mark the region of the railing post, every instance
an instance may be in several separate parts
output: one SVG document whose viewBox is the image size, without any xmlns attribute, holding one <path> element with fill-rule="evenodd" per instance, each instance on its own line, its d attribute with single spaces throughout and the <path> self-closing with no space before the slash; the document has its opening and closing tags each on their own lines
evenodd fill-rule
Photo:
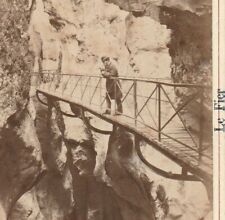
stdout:
<svg viewBox="0 0 225 220">
<path fill-rule="evenodd" d="M 117 98 L 117 79 L 115 78 L 113 78 L 114 90 L 114 101 L 112 101 L 113 99 L 111 101 L 111 108 L 115 107 L 114 108 L 112 114 L 115 115 L 116 115 L 117 107 L 118 109 L 116 100 Z M 114 107 L 113 105 L 114 103 Z"/>
<path fill-rule="evenodd" d="M 89 105 L 91 105 L 91 93 L 92 85 L 90 83 L 88 87 L 90 88 L 88 88 L 89 92 Z M 92 78 L 90 75 L 90 81 L 91 83 L 91 78 Z M 94 77 L 93 80 L 95 80 Z"/>
<path fill-rule="evenodd" d="M 53 74 L 50 85 L 49 86 L 49 90 L 51 90 L 52 89 L 52 85 L 53 85 L 53 90 L 54 88 L 54 86 L 55 74 Z"/>
<path fill-rule="evenodd" d="M 83 76 L 81 76 L 80 87 L 81 97 L 81 101 L 83 98 L 82 94 L 83 94 L 82 90 L 83 82 Z"/>
<path fill-rule="evenodd" d="M 134 117 L 135 127 L 137 124 L 137 82 L 135 79 L 133 82 L 133 94 L 134 108 Z"/>
<path fill-rule="evenodd" d="M 58 87 L 58 73 L 56 73 L 58 72 L 54 73 L 54 84 L 53 82 L 54 88 L 54 90 L 55 92 Z"/>
<path fill-rule="evenodd" d="M 99 100 L 100 98 L 100 104 L 99 102 L 100 106 L 99 104 L 101 110 L 102 97 L 102 78 L 100 76 L 100 84 L 99 82 L 100 89 L 99 93 L 100 95 Z"/>
<path fill-rule="evenodd" d="M 48 91 L 49 89 L 49 85 L 48 85 L 50 77 L 50 73 L 48 72 L 47 76 L 46 85 L 45 86 Z"/>
<path fill-rule="evenodd" d="M 64 86 L 62 86 L 62 95 L 64 95 L 65 90 L 66 90 L 71 78 L 71 74 L 70 76 L 69 74 L 68 79 L 64 84 Z M 63 76 L 62 77 L 63 79 Z M 63 80 L 62 79 L 62 81 L 63 81 Z"/>
<path fill-rule="evenodd" d="M 158 138 L 160 142 L 161 139 L 161 86 L 158 82 L 157 86 L 158 88 Z"/>
<path fill-rule="evenodd" d="M 200 96 L 200 109 L 199 124 L 199 150 L 198 148 L 199 152 L 199 159 L 201 159 L 202 150 L 203 146 L 202 147 L 203 143 L 203 131 L 204 121 L 204 117 L 203 113 L 204 111 L 203 107 L 204 101 L 204 89 L 201 89 Z"/>
</svg>

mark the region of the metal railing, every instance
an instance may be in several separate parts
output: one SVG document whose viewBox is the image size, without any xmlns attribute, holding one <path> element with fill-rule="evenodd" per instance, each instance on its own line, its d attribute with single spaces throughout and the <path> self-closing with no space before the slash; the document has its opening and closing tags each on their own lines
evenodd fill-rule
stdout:
<svg viewBox="0 0 225 220">
<path fill-rule="evenodd" d="M 127 123 L 130 123 L 138 129 L 143 129 L 147 128 L 152 131 L 152 135 L 156 137 L 158 141 L 167 142 L 180 145 L 192 151 L 196 152 L 199 159 L 203 156 L 212 158 L 209 154 L 205 153 L 206 147 L 210 145 L 205 139 L 204 132 L 204 125 L 205 121 L 202 116 L 202 112 L 204 107 L 204 95 L 210 88 L 202 85 L 188 84 L 182 84 L 166 82 L 161 82 L 156 80 L 139 78 L 125 77 L 121 77 L 111 78 L 111 88 L 107 90 L 103 82 L 105 82 L 105 78 L 100 76 L 92 75 L 70 74 L 60 74 L 53 71 L 43 71 L 41 75 L 37 73 L 33 73 L 33 79 L 38 85 L 39 89 L 58 94 L 58 96 L 66 97 L 85 106 L 89 106 L 97 111 L 102 111 L 106 103 L 107 96 L 111 103 L 115 97 L 112 99 L 109 90 L 116 95 L 119 89 L 123 94 L 121 101 L 124 110 L 121 116 L 128 118 Z M 189 114 L 187 107 L 196 109 L 194 109 L 198 114 L 194 127 L 188 124 L 189 120 L 185 118 L 186 113 Z M 179 102 L 175 93 L 175 89 L 187 90 L 184 97 Z"/>
</svg>

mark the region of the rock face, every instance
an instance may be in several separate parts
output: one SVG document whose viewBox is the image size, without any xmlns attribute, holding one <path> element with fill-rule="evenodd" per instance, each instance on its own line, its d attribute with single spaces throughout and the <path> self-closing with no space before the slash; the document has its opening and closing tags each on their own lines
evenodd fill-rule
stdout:
<svg viewBox="0 0 225 220">
<path fill-rule="evenodd" d="M 86 219 L 91 220 L 107 219 L 114 220 L 143 219 L 155 219 L 154 205 L 150 195 L 151 188 L 147 186 L 150 182 L 142 179 L 138 174 L 138 168 L 133 165 L 131 161 L 136 161 L 132 158 L 133 146 L 131 136 L 127 133 L 127 138 L 124 139 L 123 145 L 120 144 L 121 137 L 118 136 L 124 134 L 121 130 L 116 131 L 110 136 L 109 149 L 106 159 L 106 174 L 111 178 L 111 186 L 107 186 L 103 181 L 98 179 L 94 170 L 96 166 L 96 157 L 95 146 L 93 141 L 93 137 L 88 128 L 80 119 L 65 119 L 65 139 L 68 150 L 68 161 L 70 165 L 70 169 L 73 179 L 73 193 L 75 202 L 75 210 L 71 216 L 80 220 Z M 121 161 L 121 165 L 117 164 Z M 74 132 L 76 128 L 77 132 Z"/>
<path fill-rule="evenodd" d="M 181 83 L 197 83 L 207 85 L 211 85 L 211 74 L 212 70 L 211 59 L 212 61 L 211 52 L 212 47 L 211 36 L 211 14 L 209 13 L 199 16 L 195 14 L 188 12 L 182 12 L 178 10 L 164 7 L 162 7 L 162 11 L 160 17 L 161 22 L 167 25 L 172 31 L 171 40 L 168 45 L 170 55 L 172 59 L 171 70 L 171 76 L 174 82 Z M 182 95 L 182 91 L 180 91 L 180 95 L 177 91 L 177 96 Z"/>
<path fill-rule="evenodd" d="M 37 115 L 38 116 L 36 122 L 37 132 L 42 145 L 43 158 L 46 164 L 48 171 L 44 178 L 37 184 L 35 188 L 35 192 L 40 209 L 41 213 L 45 219 L 53 220 L 54 219 L 58 220 L 66 218 L 72 210 L 73 205 L 72 190 L 72 181 L 67 162 L 67 149 L 63 140 L 63 122 L 61 116 L 57 110 L 58 104 L 53 105 L 52 102 L 49 102 L 49 109 L 36 103 Z"/>
<path fill-rule="evenodd" d="M 171 32 L 166 27 L 150 17 L 145 16 L 143 17 L 135 17 L 130 13 L 126 19 L 126 28 L 127 32 L 125 41 L 127 48 L 130 53 L 129 62 L 131 66 L 134 71 L 136 76 L 158 78 L 164 78 L 168 77 L 170 71 L 170 67 L 171 59 L 169 55 L 167 45 L 170 39 Z M 163 65 L 161 65 L 163 61 Z M 151 63 L 151 65 L 148 64 Z"/>
<path fill-rule="evenodd" d="M 44 170 L 40 145 L 36 132 L 34 125 L 34 122 L 31 118 L 27 109 L 26 108 L 17 112 L 8 118 L 7 122 L 1 130 L 0 150 L 0 156 L 1 160 L 0 165 L 1 169 L 0 176 L 1 183 L 0 187 L 1 201 L 1 205 L 7 216 L 15 203 L 23 194 L 34 186 L 40 178 Z M 5 219 L 3 216 L 1 219 Z"/>
<path fill-rule="evenodd" d="M 0 60 L 0 106 L 1 110 L 0 127 L 2 127 L 8 117 L 16 111 L 18 110 L 18 106 L 23 106 L 28 96 L 29 89 L 30 71 L 33 65 L 33 58 L 29 50 L 28 44 L 29 42 L 29 37 L 27 33 L 29 22 L 29 18 L 30 12 L 27 8 L 27 1 L 23 0 L 24 1 L 2 1 L 0 8 L 1 19 L 0 30 L 0 36 L 2 40 L 0 44 L 1 57 Z"/>
<path fill-rule="evenodd" d="M 49 109 L 43 106 L 33 97 L 36 113 L 36 131 L 41 144 L 41 148 L 43 156 L 43 159 L 46 165 L 47 171 L 46 175 L 33 187 L 32 191 L 25 194 L 17 203 L 10 217 L 10 220 L 14 220 L 18 219 L 18 216 L 28 216 L 23 219 L 33 219 L 40 220 L 45 219 L 52 220 L 56 219 L 60 220 L 69 218 L 70 214 L 72 213 L 74 204 L 73 195 L 72 178 L 67 161 L 67 150 L 64 140 L 63 142 L 64 123 L 61 115 L 59 111 L 59 104 L 49 101 Z"/>
<path fill-rule="evenodd" d="M 189 219 L 197 220 L 202 219 L 209 208 L 204 187 L 196 183 L 195 188 L 204 195 L 198 200 L 193 196 L 192 185 L 164 180 L 142 167 L 134 150 L 132 135 L 120 129 L 114 130 L 109 139 L 98 134 L 93 134 L 79 116 L 79 111 L 75 111 L 77 118 L 69 118 L 61 116 L 60 107 L 64 106 L 51 100 L 45 100 L 50 105 L 48 109 L 42 106 L 32 97 L 28 100 L 30 78 L 28 73 L 32 65 L 34 72 L 45 70 L 57 70 L 63 73 L 79 73 L 100 75 L 101 56 L 110 56 L 118 68 L 120 75 L 140 77 L 167 78 L 175 82 L 200 82 L 210 80 L 211 64 L 211 34 L 208 28 L 211 24 L 209 2 L 187 0 L 181 4 L 175 0 L 124 1 L 116 0 L 105 1 L 101 0 L 92 1 L 86 0 L 77 1 L 69 0 L 32 0 L 26 5 L 27 1 L 15 1 L 13 8 L 10 1 L 3 1 L 2 8 L 12 6 L 12 11 L 2 17 L 1 30 L 0 34 L 5 43 L 1 43 L 0 74 L 1 74 L 0 107 L 3 113 L 0 131 L 0 219 L 55 220 L 106 220 Z M 29 19 L 29 47 L 34 56 L 34 65 L 28 49 L 28 38 L 24 31 Z M 204 211 L 197 213 L 193 205 L 193 200 L 202 203 L 198 207 Z M 31 81 L 30 95 L 34 95 L 35 81 Z M 146 155 L 153 160 L 160 157 L 146 151 Z M 177 97 L 182 99 L 183 91 L 175 91 Z M 48 173 L 37 182 L 46 167 Z M 12 22 L 7 16 L 11 18 L 13 13 L 17 18 Z M 170 193 L 166 192 L 163 186 L 170 188 Z"/>
<path fill-rule="evenodd" d="M 150 17 L 137 18 L 125 11 L 121 10 L 115 5 L 106 3 L 101 0 L 96 1 L 66 2 L 62 5 L 60 2 L 50 1 L 37 1 L 35 9 L 32 15 L 30 28 L 31 42 L 32 47 L 36 56 L 36 64 L 41 53 L 43 57 L 42 69 L 57 69 L 59 61 L 59 57 L 62 56 L 62 72 L 69 73 L 100 74 L 99 68 L 101 56 L 106 55 L 114 59 L 119 69 L 120 75 L 135 75 L 157 77 L 160 71 L 166 74 L 161 77 L 169 76 L 171 60 L 166 46 L 170 39 L 170 31 L 166 27 Z M 149 62 L 155 63 L 152 66 L 146 69 Z M 164 61 L 163 67 L 159 64 Z"/>
<path fill-rule="evenodd" d="M 136 219 L 145 220 L 149 219 L 154 220 L 155 218 L 153 197 L 152 199 L 151 195 L 151 189 L 146 186 L 145 182 L 142 181 L 141 176 L 140 172 L 136 163 L 137 159 L 137 155 L 135 153 L 133 139 L 132 135 L 122 129 L 117 128 L 110 137 L 109 142 L 109 146 L 105 163 L 106 169 L 106 173 L 110 178 L 112 182 L 112 186 L 120 200 L 118 201 L 123 219 L 130 219 L 134 220 Z"/>
<path fill-rule="evenodd" d="M 14 219 L 14 220 L 18 219 L 23 220 L 43 220 L 45 219 L 40 210 L 40 208 L 37 199 L 36 194 L 33 189 L 23 195 L 18 201 L 12 211 L 10 217 L 10 219 Z"/>
<path fill-rule="evenodd" d="M 170 55 L 172 59 L 171 66 L 171 78 L 176 83 L 190 83 L 203 85 L 211 87 L 212 83 L 212 56 L 211 52 L 212 46 L 211 38 L 212 38 L 211 28 L 212 20 L 210 11 L 205 12 L 203 15 L 197 15 L 188 11 L 184 12 L 178 10 L 165 7 L 162 7 L 160 18 L 161 22 L 167 25 L 172 31 L 171 39 L 168 45 Z M 212 133 L 211 135 L 212 121 L 211 117 L 212 111 L 211 104 L 212 100 L 211 93 L 211 89 L 205 89 L 202 93 L 202 98 L 205 105 L 201 106 L 200 101 L 190 103 L 181 114 L 182 114 L 187 126 L 191 128 L 195 133 L 199 133 L 200 120 L 202 123 L 204 128 L 203 135 L 203 139 L 211 145 L 212 143 Z M 177 103 L 181 105 L 189 97 L 195 92 L 193 89 L 177 88 L 175 91 Z"/>
<path fill-rule="evenodd" d="M 0 122 L 0 205 L 0 219 L 4 220 L 9 218 L 10 213 L 17 200 L 27 191 L 36 184 L 41 177 L 45 169 L 44 165 L 39 141 L 36 132 L 33 119 L 29 107 L 30 105 L 28 96 L 29 92 L 30 70 L 33 65 L 33 60 L 31 54 L 28 49 L 28 45 L 29 39 L 27 33 L 30 12 L 28 6 L 27 1 L 2 1 L 0 8 L 1 17 L 0 32 L 1 39 L 0 48 L 1 53 L 0 62 L 0 109 L 1 113 Z"/>
<path fill-rule="evenodd" d="M 188 0 L 181 2 L 178 0 L 130 0 L 125 2 L 120 0 L 110 0 L 106 1 L 109 2 L 113 3 L 117 5 L 123 9 L 129 11 L 138 12 L 142 15 L 148 14 L 151 9 L 159 6 L 163 6 L 175 9 L 179 9 L 181 11 L 189 11 L 193 13 L 200 14 L 208 13 L 211 9 L 212 4 L 211 0 L 200 0 L 196 1 L 192 0 Z"/>
</svg>

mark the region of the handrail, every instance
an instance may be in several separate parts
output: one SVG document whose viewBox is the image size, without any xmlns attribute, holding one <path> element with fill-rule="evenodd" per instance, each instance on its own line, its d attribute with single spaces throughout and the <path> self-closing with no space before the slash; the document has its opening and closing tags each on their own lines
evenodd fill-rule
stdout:
<svg viewBox="0 0 225 220">
<path fill-rule="evenodd" d="M 149 79 L 151 78 L 132 77 L 120 76 L 118 77 L 109 77 L 112 79 L 117 79 L 130 81 L 134 81 L 151 83 L 164 85 L 174 87 L 183 87 L 196 88 L 200 88 L 211 89 L 211 86 L 202 85 L 198 84 L 182 83 L 174 83 L 162 82 L 154 80 Z M 56 73 L 52 73 L 55 71 L 53 71 L 50 73 L 43 73 L 46 71 L 42 71 L 43 74 L 55 75 L 66 76 L 81 76 L 86 77 L 101 78 L 105 78 L 105 77 L 97 75 L 85 74 L 76 74 Z M 34 72 L 33 75 L 37 75 L 39 74 L 38 72 Z"/>
<path fill-rule="evenodd" d="M 202 99 L 204 88 L 210 88 L 204 85 L 192 84 L 186 84 L 168 83 L 147 79 L 143 79 L 131 77 L 110 77 L 115 82 L 110 85 L 116 95 L 116 90 L 119 89 L 123 92 L 123 99 L 121 99 L 121 103 L 125 102 L 129 106 L 126 110 L 126 114 L 123 114 L 123 116 L 133 119 L 136 127 L 137 127 L 139 123 L 157 132 L 159 142 L 162 137 L 168 137 L 172 140 L 199 153 L 204 156 L 202 150 L 198 152 L 202 147 L 202 140 L 198 141 L 198 137 L 190 131 L 180 114 L 186 105 L 197 99 L 203 100 Z M 100 86 L 100 81 L 106 77 L 94 75 L 70 74 L 64 74 L 54 71 L 43 71 L 40 77 L 44 77 L 43 83 L 47 80 L 50 84 L 46 84 L 48 90 L 50 90 L 56 77 L 57 79 L 57 83 L 62 83 L 60 87 L 53 86 L 53 92 L 60 92 L 61 96 L 65 95 L 68 91 L 72 99 L 74 97 L 73 93 L 76 91 L 78 95 L 77 97 L 80 101 L 87 100 L 89 106 L 92 102 L 94 95 L 97 94 L 99 103 L 98 107 L 102 108 L 104 103 L 107 102 L 107 94 L 110 100 L 109 91 L 105 88 L 106 95 L 102 96 L 101 92 L 103 88 Z M 167 135 L 164 127 L 168 128 L 175 117 L 179 120 L 177 122 L 182 124 L 184 131 L 190 136 L 191 144 L 186 144 L 178 139 L 176 140 L 172 137 Z M 194 88 L 192 94 L 188 94 L 179 106 L 175 106 L 168 95 L 165 89 L 166 86 L 177 87 Z M 142 87 L 142 84 L 150 85 L 152 84 L 155 88 L 151 91 L 150 95 L 143 98 L 144 96 L 138 92 L 137 87 Z M 163 106 L 162 102 L 167 100 L 169 106 L 173 108 L 174 113 L 165 119 L 163 119 Z M 155 113 L 153 116 L 148 106 L 152 98 L 154 94 L 156 102 L 154 105 L 157 109 L 155 109 Z M 122 83 L 126 79 L 129 83 L 124 90 L 120 87 L 120 80 Z M 143 118 L 141 114 L 142 110 L 148 110 L 149 115 Z M 151 123 L 154 122 L 156 128 L 153 128 L 151 124 L 147 123 L 150 115 Z M 72 84 L 67 92 L 65 91 L 67 86 L 71 82 Z M 35 72 L 31 74 L 39 77 L 39 73 Z M 202 106 L 205 102 L 200 101 Z M 76 81 L 70 80 L 72 77 Z M 143 122 L 139 122 L 140 117 Z M 202 128 L 199 132 L 202 134 Z M 136 84 L 141 81 L 140 85 Z M 91 88 L 88 93 L 89 86 Z M 92 80 L 93 77 L 97 80 Z M 92 85 L 94 82 L 95 86 Z"/>
</svg>

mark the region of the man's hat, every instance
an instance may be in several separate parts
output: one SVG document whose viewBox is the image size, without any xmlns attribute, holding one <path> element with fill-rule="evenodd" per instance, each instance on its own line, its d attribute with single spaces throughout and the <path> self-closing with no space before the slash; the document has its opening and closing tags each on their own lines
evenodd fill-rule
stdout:
<svg viewBox="0 0 225 220">
<path fill-rule="evenodd" d="M 101 59 L 103 62 L 109 60 L 110 58 L 106 56 L 102 56 L 104 57 L 101 57 Z"/>
</svg>

